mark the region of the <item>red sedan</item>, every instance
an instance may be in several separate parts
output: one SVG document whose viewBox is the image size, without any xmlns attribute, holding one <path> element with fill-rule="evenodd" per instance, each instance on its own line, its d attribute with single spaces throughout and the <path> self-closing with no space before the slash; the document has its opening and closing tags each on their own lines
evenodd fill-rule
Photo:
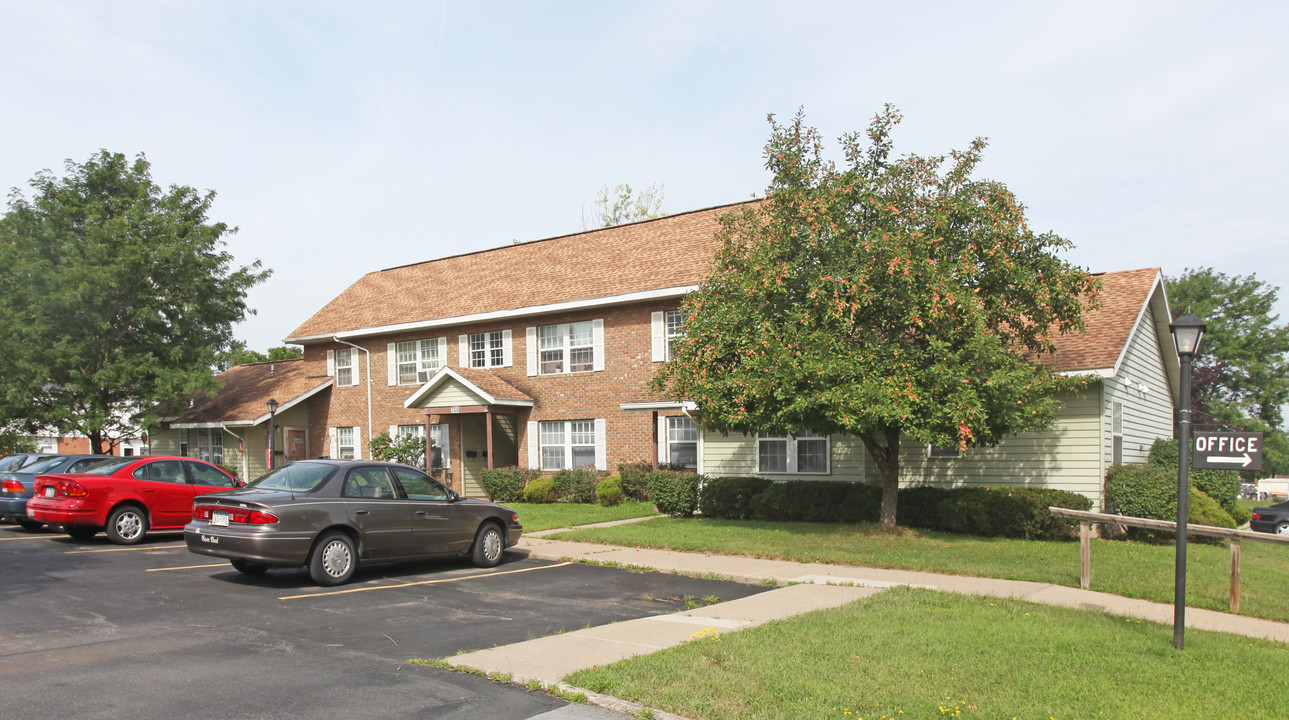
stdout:
<svg viewBox="0 0 1289 720">
<path fill-rule="evenodd" d="M 140 542 L 148 530 L 181 530 L 191 518 L 193 500 L 196 496 L 240 486 L 244 484 L 217 466 L 205 461 L 185 457 L 144 456 L 120 458 L 100 464 L 80 473 L 42 475 L 36 477 L 33 496 L 27 504 L 28 517 L 50 524 L 61 525 L 66 533 L 76 539 L 88 539 L 104 528 L 110 540 L 119 544 L 134 544 Z"/>
</svg>

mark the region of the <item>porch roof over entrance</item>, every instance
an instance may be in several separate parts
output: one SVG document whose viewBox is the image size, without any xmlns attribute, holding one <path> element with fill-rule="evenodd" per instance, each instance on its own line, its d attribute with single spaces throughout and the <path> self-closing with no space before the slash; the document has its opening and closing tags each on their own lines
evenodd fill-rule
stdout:
<svg viewBox="0 0 1289 720">
<path fill-rule="evenodd" d="M 534 402 L 531 397 L 489 372 L 475 369 L 443 367 L 403 403 L 406 408 L 424 408 L 448 406 L 493 406 L 532 407 Z"/>
</svg>

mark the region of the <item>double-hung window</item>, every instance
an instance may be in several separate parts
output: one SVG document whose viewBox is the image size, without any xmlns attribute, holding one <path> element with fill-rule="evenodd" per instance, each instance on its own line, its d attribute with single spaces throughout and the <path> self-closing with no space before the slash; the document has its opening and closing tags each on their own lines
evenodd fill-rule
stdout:
<svg viewBox="0 0 1289 720">
<path fill-rule="evenodd" d="M 210 462 L 221 465 L 223 464 L 222 430 L 201 428 L 197 430 L 198 444 L 198 458 Z"/>
<path fill-rule="evenodd" d="M 603 439 L 598 437 L 598 432 L 603 432 L 603 423 L 592 420 L 575 420 L 573 421 L 545 421 L 538 423 L 539 429 L 540 468 L 545 471 L 568 469 L 582 467 L 596 467 L 600 466 L 599 455 Z"/>
<path fill-rule="evenodd" d="M 1119 465 L 1123 463 L 1123 404 L 1115 401 L 1112 405 L 1112 464 Z"/>
<path fill-rule="evenodd" d="M 461 367 L 482 368 L 507 367 L 511 365 L 511 343 L 509 330 L 474 333 L 459 336 L 459 360 Z"/>
<path fill-rule="evenodd" d="M 830 470 L 830 448 L 829 439 L 810 432 L 804 432 L 798 435 L 777 435 L 762 432 L 757 435 L 757 454 L 758 472 L 764 474 L 828 474 Z"/>
<path fill-rule="evenodd" d="M 529 375 L 547 375 L 589 372 L 603 369 L 603 320 L 590 320 L 586 321 L 548 325 L 529 329 Z"/>
<path fill-rule="evenodd" d="M 666 358 L 669 359 L 672 357 L 675 342 L 684 336 L 684 332 L 683 327 L 685 319 L 685 314 L 678 310 L 673 310 L 665 312 L 665 328 Z"/>
<path fill-rule="evenodd" d="M 389 344 L 391 364 L 390 373 L 390 384 L 420 384 L 426 382 L 432 374 L 445 364 L 444 351 L 446 344 L 446 338 L 432 338 L 428 339 L 401 342 Z"/>
<path fill-rule="evenodd" d="M 442 469 L 450 467 L 450 454 L 448 450 L 449 440 L 449 426 L 445 424 L 430 425 L 430 438 L 432 442 L 430 450 L 429 467 L 433 469 Z"/>
<path fill-rule="evenodd" d="M 180 447 L 179 454 L 184 457 L 189 457 L 189 449 L 190 445 L 189 436 L 189 430 L 180 428 L 179 433 L 179 441 Z"/>
<path fill-rule="evenodd" d="M 668 417 L 666 429 L 667 461 L 669 465 L 682 465 L 687 468 L 697 468 L 698 446 L 698 429 L 695 423 L 689 417 Z"/>
<path fill-rule="evenodd" d="M 360 432 L 358 427 L 338 427 L 333 429 L 333 450 L 337 459 L 346 460 L 361 459 L 360 446 Z"/>
<path fill-rule="evenodd" d="M 679 310 L 651 312 L 651 350 L 653 362 L 663 362 L 670 359 L 675 342 L 684 336 L 684 325 L 686 318 L 686 314 Z"/>
<path fill-rule="evenodd" d="M 356 370 L 356 351 L 352 348 L 343 348 L 327 351 L 328 374 L 336 378 L 336 386 L 352 386 L 358 384 L 358 374 Z"/>
</svg>

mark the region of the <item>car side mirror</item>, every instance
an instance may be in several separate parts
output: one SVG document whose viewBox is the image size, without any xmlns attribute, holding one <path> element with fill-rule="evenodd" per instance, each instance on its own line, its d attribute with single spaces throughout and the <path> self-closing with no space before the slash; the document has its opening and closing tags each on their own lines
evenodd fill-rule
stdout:
<svg viewBox="0 0 1289 720">
<path fill-rule="evenodd" d="M 461 496 L 453 490 L 448 490 L 448 497 L 449 501 L 454 503 L 461 499 Z"/>
</svg>

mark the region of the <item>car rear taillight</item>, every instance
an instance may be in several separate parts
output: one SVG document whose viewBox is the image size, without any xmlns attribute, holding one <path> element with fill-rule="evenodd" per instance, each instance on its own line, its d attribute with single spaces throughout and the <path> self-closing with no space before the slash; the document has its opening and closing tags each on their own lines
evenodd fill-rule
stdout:
<svg viewBox="0 0 1289 720">
<path fill-rule="evenodd" d="M 82 498 L 88 496 L 88 492 L 84 486 L 78 482 L 71 480 L 59 480 L 57 483 L 57 494 L 71 498 Z"/>
<path fill-rule="evenodd" d="M 21 482 L 13 479 L 5 479 L 0 485 L 0 492 L 9 493 L 21 493 L 25 490 Z"/>
<path fill-rule="evenodd" d="M 279 523 L 279 517 L 267 511 L 253 509 L 217 506 L 211 505 L 194 505 L 192 513 L 192 519 L 211 521 L 213 512 L 227 513 L 229 524 L 267 525 Z"/>
<path fill-rule="evenodd" d="M 1259 513 L 1254 512 L 1252 513 L 1251 514 L 1251 518 L 1259 520 L 1263 518 L 1262 517 Z"/>
</svg>

